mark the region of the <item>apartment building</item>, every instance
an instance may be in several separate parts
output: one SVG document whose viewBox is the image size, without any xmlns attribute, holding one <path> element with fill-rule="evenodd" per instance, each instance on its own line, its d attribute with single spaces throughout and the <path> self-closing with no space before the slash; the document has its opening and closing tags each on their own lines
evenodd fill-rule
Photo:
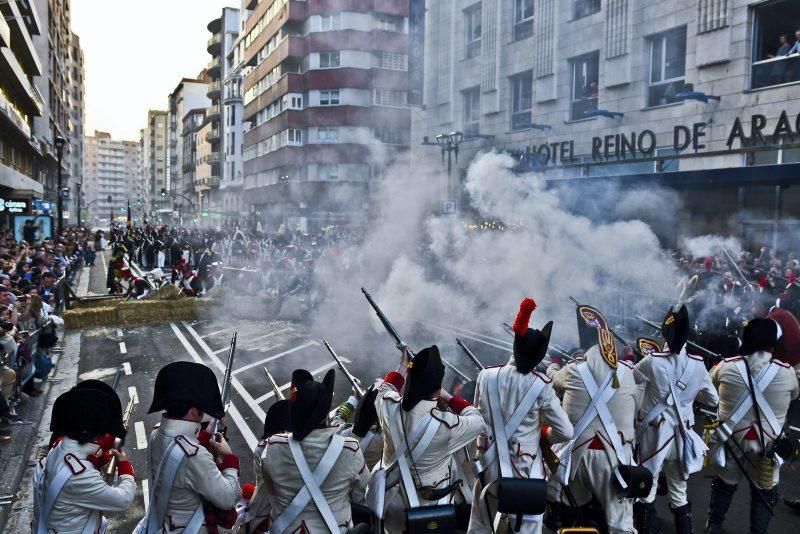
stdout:
<svg viewBox="0 0 800 534">
<path fill-rule="evenodd" d="M 78 197 L 81 193 L 83 174 L 83 170 L 85 107 L 85 81 L 84 54 L 80 44 L 80 37 L 72 32 L 71 37 L 71 46 L 69 68 L 70 90 L 70 119 L 69 123 L 70 129 L 69 142 L 71 146 L 67 163 L 72 181 L 70 188 L 70 198 L 65 201 L 65 222 L 75 225 L 78 221 Z"/>
<path fill-rule="evenodd" d="M 90 223 L 95 224 L 110 218 L 116 219 L 127 216 L 128 203 L 134 206 L 141 193 L 141 152 L 140 143 L 136 141 L 113 140 L 108 132 L 95 131 L 93 136 L 86 136 L 84 145 L 85 149 L 84 189 L 86 198 L 85 216 Z"/>
<path fill-rule="evenodd" d="M 484 150 L 502 150 L 514 155 L 518 172 L 535 171 L 561 186 L 596 181 L 635 185 L 657 183 L 678 191 L 686 209 L 687 232 L 729 231 L 729 214 L 739 217 L 733 225 L 747 243 L 773 245 L 799 228 L 794 221 L 800 214 L 800 89 L 800 55 L 780 55 L 781 34 L 791 46 L 800 23 L 800 3 L 789 0 L 569 0 L 455 0 L 429 3 L 425 23 L 424 107 L 413 116 L 412 161 L 441 182 L 442 207 L 466 207 L 462 178 L 475 155 Z M 448 138 L 459 142 L 459 157 L 452 176 L 448 178 L 436 137 L 446 150 Z"/>
<path fill-rule="evenodd" d="M 168 122 L 168 112 L 160 110 L 149 110 L 147 116 L 147 127 L 142 130 L 141 137 L 142 181 L 141 204 L 150 221 L 160 224 L 165 224 L 171 220 L 172 209 L 170 200 L 167 195 L 162 196 L 162 188 L 166 194 L 166 184 L 168 163 L 167 156 Z"/>
<path fill-rule="evenodd" d="M 338 2 L 283 0 L 252 2 L 245 5 L 250 11 L 244 23 L 240 45 L 244 82 L 244 121 L 250 125 L 244 136 L 244 193 L 254 226 L 257 221 L 272 229 L 283 223 L 306 230 L 333 224 L 364 224 L 369 213 L 371 184 L 380 177 L 384 167 L 409 149 L 410 114 L 407 103 L 408 3 L 383 0 L 349 0 Z"/>
<path fill-rule="evenodd" d="M 181 213 L 185 216 L 197 217 L 196 209 L 200 203 L 204 194 L 208 197 L 207 192 L 210 188 L 207 180 L 202 185 L 198 179 L 197 172 L 199 163 L 207 163 L 203 161 L 198 162 L 198 147 L 201 141 L 207 145 L 205 156 L 211 151 L 210 147 L 211 143 L 204 137 L 200 137 L 200 132 L 205 125 L 209 126 L 203 134 L 207 134 L 211 129 L 212 123 L 208 116 L 208 112 L 217 109 L 213 107 L 189 110 L 183 118 L 182 131 L 183 158 L 182 163 L 183 182 L 189 190 L 185 196 L 192 201 L 190 205 L 186 199 L 179 198 L 174 199 L 174 203 L 181 206 Z M 213 157 L 217 158 L 214 162 L 209 161 L 209 167 L 213 165 L 214 169 L 218 171 L 218 162 L 219 152 L 215 152 Z M 205 176 L 207 177 L 211 174 L 209 169 Z M 218 188 L 218 180 L 214 188 Z M 189 210 L 193 205 L 195 210 Z"/>
</svg>

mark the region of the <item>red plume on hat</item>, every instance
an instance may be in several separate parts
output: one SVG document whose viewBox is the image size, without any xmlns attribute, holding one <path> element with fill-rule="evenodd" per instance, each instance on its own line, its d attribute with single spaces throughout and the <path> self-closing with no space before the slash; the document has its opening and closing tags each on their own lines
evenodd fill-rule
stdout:
<svg viewBox="0 0 800 534">
<path fill-rule="evenodd" d="M 534 310 L 535 310 L 537 306 L 534 300 L 528 297 L 527 297 L 521 302 L 520 307 L 512 328 L 515 333 L 520 336 L 524 336 L 528 330 L 530 319 Z"/>
</svg>

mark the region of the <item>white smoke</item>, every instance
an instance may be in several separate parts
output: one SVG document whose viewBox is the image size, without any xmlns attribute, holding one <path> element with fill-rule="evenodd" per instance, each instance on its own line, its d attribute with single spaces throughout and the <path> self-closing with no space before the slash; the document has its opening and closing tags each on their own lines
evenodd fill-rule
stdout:
<svg viewBox="0 0 800 534">
<path fill-rule="evenodd" d="M 716 256 L 722 254 L 723 249 L 734 255 L 741 250 L 741 241 L 731 236 L 727 237 L 712 235 L 704 235 L 695 237 L 688 237 L 682 240 L 681 249 L 695 258 L 707 256 Z"/>
</svg>

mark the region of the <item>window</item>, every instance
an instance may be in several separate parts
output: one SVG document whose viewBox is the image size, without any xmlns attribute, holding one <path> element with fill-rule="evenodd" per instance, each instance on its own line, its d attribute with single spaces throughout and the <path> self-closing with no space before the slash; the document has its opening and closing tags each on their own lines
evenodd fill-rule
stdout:
<svg viewBox="0 0 800 534">
<path fill-rule="evenodd" d="M 303 99 L 302 95 L 292 95 L 289 99 L 289 109 L 303 110 Z"/>
<path fill-rule="evenodd" d="M 402 32 L 403 28 L 403 22 L 401 18 L 397 17 L 392 17 L 387 15 L 383 15 L 378 18 L 377 23 L 377 29 L 385 31 L 398 32 Z"/>
<path fill-rule="evenodd" d="M 302 130 L 298 129 L 288 129 L 288 144 L 293 145 L 302 145 Z"/>
<path fill-rule="evenodd" d="M 463 91 L 462 95 L 463 99 L 463 134 L 477 134 L 479 131 L 480 107 L 480 87 L 476 87 Z"/>
<path fill-rule="evenodd" d="M 481 4 L 479 3 L 464 11 L 465 21 L 465 39 L 466 49 L 465 53 L 467 59 L 480 55 L 481 47 L 482 26 L 481 19 L 482 13 Z"/>
<path fill-rule="evenodd" d="M 382 51 L 379 54 L 379 67 L 384 69 L 397 70 L 401 71 L 406 70 L 406 55 L 401 53 Z"/>
<path fill-rule="evenodd" d="M 338 105 L 340 101 L 340 90 L 328 90 L 326 91 L 320 91 L 320 106 L 334 105 Z"/>
<path fill-rule="evenodd" d="M 318 143 L 338 143 L 338 129 L 335 127 L 320 127 L 318 133 Z"/>
<path fill-rule="evenodd" d="M 327 52 L 320 52 L 320 68 L 334 68 L 340 66 L 340 55 L 339 51 L 331 51 Z"/>
<path fill-rule="evenodd" d="M 392 90 L 388 89 L 376 88 L 374 92 L 374 105 L 391 106 L 405 106 L 407 101 L 406 91 Z"/>
<path fill-rule="evenodd" d="M 586 111 L 597 108 L 599 92 L 599 52 L 594 52 L 589 54 L 575 58 L 571 60 L 572 70 L 572 85 L 570 115 L 570 120 L 577 120 L 586 118 Z"/>
<path fill-rule="evenodd" d="M 795 0 L 776 0 L 769 2 L 765 2 L 754 8 L 753 12 L 754 16 L 751 87 L 754 89 L 800 81 L 800 55 L 796 53 L 789 54 L 790 51 L 797 52 L 795 44 L 800 37 L 795 32 L 800 26 L 800 3 Z"/>
<path fill-rule="evenodd" d="M 520 40 L 531 36 L 533 32 L 534 0 L 513 0 L 514 4 L 514 40 Z"/>
<path fill-rule="evenodd" d="M 685 77 L 686 51 L 686 26 L 651 37 L 649 41 L 650 47 L 650 74 L 648 96 L 648 106 L 652 107 L 671 103 L 679 101 L 677 95 L 686 90 Z"/>
<path fill-rule="evenodd" d="M 528 128 L 531 122 L 532 96 L 532 70 L 510 77 L 511 85 L 512 110 L 511 123 L 511 129 L 514 130 Z"/>
<path fill-rule="evenodd" d="M 331 15 L 325 15 L 321 16 L 321 31 L 328 31 L 338 29 L 340 28 L 340 14 L 339 13 Z"/>
<path fill-rule="evenodd" d="M 407 131 L 400 129 L 380 127 L 376 127 L 374 130 L 374 135 L 376 139 L 385 144 L 408 145 L 408 140 Z"/>
<path fill-rule="evenodd" d="M 338 180 L 338 164 L 318 164 L 318 179 L 322 181 L 333 181 Z"/>
<path fill-rule="evenodd" d="M 601 7 L 601 0 L 573 0 L 573 20 L 582 18 L 591 15 L 600 11 Z"/>
</svg>

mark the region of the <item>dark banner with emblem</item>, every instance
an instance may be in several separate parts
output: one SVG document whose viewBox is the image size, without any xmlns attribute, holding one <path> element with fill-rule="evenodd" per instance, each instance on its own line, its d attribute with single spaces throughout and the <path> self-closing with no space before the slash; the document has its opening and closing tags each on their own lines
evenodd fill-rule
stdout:
<svg viewBox="0 0 800 534">
<path fill-rule="evenodd" d="M 425 43 L 425 0 L 409 0 L 409 28 L 408 39 L 409 43 L 408 60 L 408 97 L 407 101 L 409 105 L 419 106 L 423 104 L 424 53 Z"/>
</svg>

